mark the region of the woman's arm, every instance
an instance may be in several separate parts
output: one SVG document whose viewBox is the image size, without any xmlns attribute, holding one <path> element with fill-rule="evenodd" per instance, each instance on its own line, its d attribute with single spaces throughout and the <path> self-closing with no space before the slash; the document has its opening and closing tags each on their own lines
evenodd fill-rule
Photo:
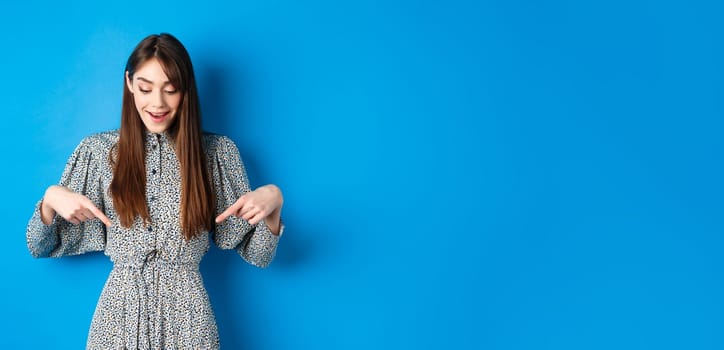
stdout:
<svg viewBox="0 0 724 350">
<path fill-rule="evenodd" d="M 58 185 L 48 187 L 43 197 L 36 206 L 26 230 L 26 239 L 29 251 L 35 257 L 55 257 L 80 254 L 105 249 L 106 227 L 111 222 L 103 213 L 104 196 L 102 182 L 103 171 L 100 166 L 107 163 L 107 153 L 105 136 L 97 134 L 85 138 L 76 148 L 69 158 Z"/>
<path fill-rule="evenodd" d="M 276 185 L 270 184 L 258 188 L 241 196 L 236 202 L 229 207 L 216 218 L 216 223 L 220 223 L 232 215 L 248 221 L 250 225 L 255 225 L 263 220 L 274 235 L 279 235 L 280 231 L 280 226 L 281 208 L 283 204 L 283 197 L 281 191 Z"/>
<path fill-rule="evenodd" d="M 91 219 L 98 218 L 107 226 L 111 226 L 111 221 L 94 205 L 92 201 L 82 194 L 76 193 L 65 187 L 57 185 L 53 185 L 47 189 L 43 198 L 40 209 L 41 219 L 44 225 L 49 225 L 52 223 L 56 213 L 68 221 L 76 225 Z"/>
</svg>

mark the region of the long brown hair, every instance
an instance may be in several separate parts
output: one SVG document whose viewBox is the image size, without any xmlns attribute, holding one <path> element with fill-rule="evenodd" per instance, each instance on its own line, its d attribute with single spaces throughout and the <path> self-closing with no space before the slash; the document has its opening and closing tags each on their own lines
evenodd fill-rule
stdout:
<svg viewBox="0 0 724 350">
<path fill-rule="evenodd" d="M 181 43 L 171 34 L 149 35 L 139 43 L 129 57 L 125 68 L 131 81 L 137 68 L 152 58 L 158 59 L 171 84 L 183 95 L 175 118 L 167 131 L 169 136 L 174 140 L 176 154 L 180 163 L 181 189 L 180 222 L 184 238 L 189 239 L 202 232 L 212 230 L 216 202 L 208 172 L 202 140 L 200 107 L 192 65 L 189 54 Z M 124 74 L 124 88 L 119 139 L 115 149 L 114 175 L 110 187 L 110 192 L 122 226 L 130 227 L 138 215 L 146 222 L 150 222 L 150 216 L 146 200 L 145 137 L 145 127 L 137 110 L 132 94 L 127 87 Z"/>
</svg>

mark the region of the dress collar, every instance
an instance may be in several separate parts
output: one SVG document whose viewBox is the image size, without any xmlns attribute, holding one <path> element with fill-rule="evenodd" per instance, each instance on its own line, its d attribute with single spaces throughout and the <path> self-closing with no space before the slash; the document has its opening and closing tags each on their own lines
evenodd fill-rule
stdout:
<svg viewBox="0 0 724 350">
<path fill-rule="evenodd" d="M 156 141 L 160 143 L 164 142 L 168 142 L 170 139 L 170 137 L 166 131 L 159 133 L 154 133 L 147 130 L 144 131 L 145 135 L 145 139 L 147 142 L 152 141 Z"/>
</svg>

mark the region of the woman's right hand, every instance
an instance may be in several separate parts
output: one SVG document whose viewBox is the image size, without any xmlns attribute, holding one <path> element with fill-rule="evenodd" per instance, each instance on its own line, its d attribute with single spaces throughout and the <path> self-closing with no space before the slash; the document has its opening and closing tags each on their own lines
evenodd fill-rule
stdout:
<svg viewBox="0 0 724 350">
<path fill-rule="evenodd" d="M 49 187 L 46 191 L 41 206 L 41 218 L 44 224 L 48 225 L 53 222 L 53 218 L 56 213 L 68 221 L 76 225 L 89 220 L 96 218 L 100 219 L 106 226 L 111 226 L 111 222 L 105 214 L 96 207 L 92 201 L 85 196 L 75 192 L 63 186 L 54 185 Z"/>
</svg>

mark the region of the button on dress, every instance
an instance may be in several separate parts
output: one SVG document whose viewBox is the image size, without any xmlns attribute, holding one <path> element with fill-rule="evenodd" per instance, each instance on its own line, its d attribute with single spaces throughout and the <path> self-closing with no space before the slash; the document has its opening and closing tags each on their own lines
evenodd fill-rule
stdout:
<svg viewBox="0 0 724 350">
<path fill-rule="evenodd" d="M 210 246 L 210 237 L 221 249 L 235 249 L 248 263 L 265 268 L 274 257 L 279 239 L 263 221 L 255 225 L 233 216 L 216 226 L 212 233 L 203 233 L 188 241 L 183 238 L 180 223 L 180 169 L 173 142 L 166 134 L 145 133 L 146 169 L 146 197 L 151 219 L 148 223 L 138 217 L 130 229 L 121 225 L 108 191 L 113 175 L 110 156 L 118 139 L 118 130 L 88 136 L 80 143 L 67 162 L 59 184 L 86 196 L 114 223 L 109 229 L 98 218 L 75 225 L 57 215 L 49 226 L 41 222 L 39 201 L 28 225 L 26 237 L 29 250 L 34 257 L 58 257 L 102 250 L 112 260 L 113 267 L 103 289 L 93 317 L 87 342 L 87 349 L 219 349 L 219 340 L 215 318 L 199 270 L 199 263 Z M 216 215 L 220 214 L 251 188 L 236 145 L 228 137 L 205 133 L 203 139 L 209 172 L 217 198 Z"/>
</svg>

